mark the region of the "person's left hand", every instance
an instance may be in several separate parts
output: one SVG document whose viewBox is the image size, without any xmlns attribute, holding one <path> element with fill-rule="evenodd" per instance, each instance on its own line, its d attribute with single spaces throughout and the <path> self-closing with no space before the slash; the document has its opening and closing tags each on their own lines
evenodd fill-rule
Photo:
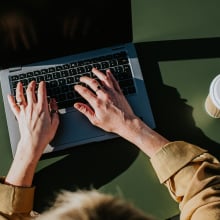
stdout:
<svg viewBox="0 0 220 220">
<path fill-rule="evenodd" d="M 48 105 L 46 90 L 46 85 L 44 81 L 40 82 L 38 86 L 37 95 L 35 93 L 36 82 L 32 81 L 28 86 L 26 93 L 27 98 L 25 98 L 23 91 L 23 85 L 19 82 L 16 89 L 16 101 L 13 96 L 9 95 L 8 100 L 11 108 L 18 122 L 21 137 L 18 145 L 17 152 L 25 155 L 31 157 L 40 157 L 48 143 L 52 140 L 56 132 L 59 123 L 58 108 L 55 100 L 51 99 L 50 103 Z"/>
</svg>

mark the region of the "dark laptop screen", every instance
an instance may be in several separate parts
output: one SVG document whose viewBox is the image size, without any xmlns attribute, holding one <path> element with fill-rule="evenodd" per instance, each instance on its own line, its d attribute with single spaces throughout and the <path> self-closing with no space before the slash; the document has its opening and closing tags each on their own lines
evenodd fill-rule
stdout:
<svg viewBox="0 0 220 220">
<path fill-rule="evenodd" d="M 70 54 L 108 46 L 115 44 L 132 41 L 131 0 L 64 0 L 60 1 L 44 0 L 20 0 L 18 1 L 2 1 L 0 11 L 0 48 L 1 54 L 0 63 L 0 67 L 4 68 L 21 65 Z"/>
</svg>

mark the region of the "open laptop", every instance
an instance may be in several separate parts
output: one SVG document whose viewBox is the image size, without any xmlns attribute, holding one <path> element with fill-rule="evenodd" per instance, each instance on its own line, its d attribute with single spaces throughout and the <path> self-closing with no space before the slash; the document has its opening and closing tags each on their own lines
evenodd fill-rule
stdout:
<svg viewBox="0 0 220 220">
<path fill-rule="evenodd" d="M 103 71 L 110 68 L 119 82 L 126 97 L 136 114 L 152 128 L 154 128 L 155 124 L 146 89 L 136 52 L 132 40 L 131 1 L 119 1 L 113 0 L 104 2 L 99 0 L 91 2 L 86 0 L 81 0 L 78 4 L 73 6 L 74 11 L 71 18 L 77 20 L 81 27 L 74 28 L 75 35 L 72 40 L 64 38 L 59 32 L 59 28 L 54 24 L 57 17 L 51 20 L 52 25 L 43 20 L 42 15 L 47 15 L 44 20 L 52 10 L 42 13 L 40 19 L 42 23 L 39 29 L 41 34 L 38 46 L 28 51 L 22 49 L 15 52 L 7 53 L 0 74 L 0 79 L 5 110 L 10 140 L 13 155 L 15 154 L 18 141 L 20 136 L 17 122 L 13 114 L 10 109 L 7 99 L 7 94 L 11 93 L 15 96 L 15 88 L 18 81 L 22 82 L 25 87 L 30 81 L 35 80 L 38 82 L 44 79 L 47 83 L 47 88 L 48 96 L 55 97 L 58 103 L 60 115 L 60 124 L 54 140 L 48 145 L 44 153 L 59 151 L 93 142 L 105 140 L 118 137 L 114 134 L 106 132 L 92 125 L 85 116 L 72 108 L 73 103 L 81 99 L 72 89 L 81 75 L 93 76 L 90 68 L 95 67 Z M 87 33 L 83 27 L 84 24 L 87 28 Z M 72 6 L 67 4 L 69 9 Z M 83 33 L 76 33 L 82 31 Z"/>
</svg>

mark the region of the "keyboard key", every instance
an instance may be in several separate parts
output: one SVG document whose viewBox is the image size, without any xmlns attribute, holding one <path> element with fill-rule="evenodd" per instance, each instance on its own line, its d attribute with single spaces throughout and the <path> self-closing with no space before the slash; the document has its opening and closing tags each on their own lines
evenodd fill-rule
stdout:
<svg viewBox="0 0 220 220">
<path fill-rule="evenodd" d="M 67 70 L 63 70 L 62 72 L 61 70 L 61 77 L 67 77 L 69 75 Z"/>
<path fill-rule="evenodd" d="M 56 70 L 56 68 L 54 67 L 50 67 L 48 70 L 49 73 L 55 72 Z"/>
<path fill-rule="evenodd" d="M 93 66 L 91 65 L 86 65 L 85 67 L 85 71 L 88 72 L 90 72 L 92 70 Z"/>
<path fill-rule="evenodd" d="M 55 69 L 56 67 L 56 71 L 59 71 L 63 70 L 63 66 L 56 66 Z"/>
<path fill-rule="evenodd" d="M 78 67 L 77 69 L 77 73 L 80 74 L 85 73 L 86 72 L 84 67 Z"/>
<path fill-rule="evenodd" d="M 27 76 L 27 74 L 25 73 L 23 73 L 19 75 L 19 79 L 25 79 Z"/>
<path fill-rule="evenodd" d="M 94 68 L 101 69 L 101 65 L 98 63 L 94 63 L 93 66 Z"/>
<path fill-rule="evenodd" d="M 33 72 L 33 75 L 36 76 L 41 75 L 41 71 L 39 70 L 37 70 Z"/>
<path fill-rule="evenodd" d="M 54 79 L 58 79 L 61 78 L 61 73 L 58 71 L 54 72 L 53 71 L 53 75 L 52 73 Z"/>
<path fill-rule="evenodd" d="M 28 78 L 33 76 L 33 72 L 28 72 L 27 75 Z"/>
<path fill-rule="evenodd" d="M 72 76 L 77 74 L 77 70 L 73 68 L 71 69 L 69 69 L 69 75 Z"/>
</svg>

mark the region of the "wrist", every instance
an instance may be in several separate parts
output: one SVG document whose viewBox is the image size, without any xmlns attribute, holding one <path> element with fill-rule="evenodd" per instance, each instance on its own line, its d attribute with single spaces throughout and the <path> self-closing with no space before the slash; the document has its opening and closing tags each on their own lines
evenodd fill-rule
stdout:
<svg viewBox="0 0 220 220">
<path fill-rule="evenodd" d="M 166 144 L 170 142 L 165 138 L 152 129 L 143 122 L 140 118 L 136 117 L 133 118 L 125 121 L 125 122 L 118 133 L 121 136 L 131 142 L 135 145 L 147 155 L 151 157 L 162 147 Z"/>
<path fill-rule="evenodd" d="M 16 186 L 29 187 L 32 185 L 32 182 L 36 167 L 38 163 L 41 153 L 34 154 L 36 153 L 32 151 L 34 150 L 33 145 L 27 141 L 20 140 L 17 149 L 15 156 L 7 176 L 6 175 L 5 183 L 8 184 Z"/>
<path fill-rule="evenodd" d="M 37 164 L 42 154 L 44 147 L 42 147 L 39 145 L 34 144 L 34 142 L 32 142 L 27 139 L 20 139 L 19 144 L 18 142 L 17 150 L 15 156 L 15 158 L 17 158 L 27 164 Z"/>
<path fill-rule="evenodd" d="M 32 161 L 27 162 L 27 161 L 20 157 L 16 157 L 15 155 L 15 157 L 10 168 L 5 180 L 5 183 L 8 184 L 16 186 L 26 187 L 30 187 L 32 184 L 32 182 L 35 171 L 37 164 L 36 162 L 30 162 Z"/>
<path fill-rule="evenodd" d="M 134 116 L 133 117 L 127 118 L 126 118 L 122 121 L 121 126 L 118 126 L 118 130 L 117 134 L 126 139 L 128 139 L 132 142 L 136 141 L 135 140 L 135 134 L 139 132 L 140 129 L 141 131 L 141 126 L 140 119 L 138 117 Z"/>
</svg>

